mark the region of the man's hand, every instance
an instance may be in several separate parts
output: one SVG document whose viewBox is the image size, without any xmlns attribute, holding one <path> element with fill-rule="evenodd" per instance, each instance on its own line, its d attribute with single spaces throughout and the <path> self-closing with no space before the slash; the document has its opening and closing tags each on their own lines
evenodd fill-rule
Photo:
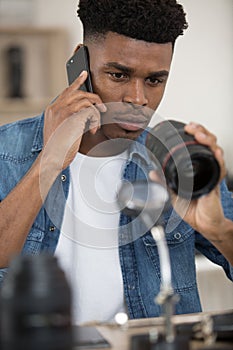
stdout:
<svg viewBox="0 0 233 350">
<path fill-rule="evenodd" d="M 210 193 L 188 203 L 185 203 L 185 200 L 174 196 L 174 207 L 179 214 L 196 230 L 204 235 L 208 240 L 221 240 L 221 233 L 225 224 L 225 219 L 221 203 L 219 184 L 226 175 L 226 169 L 222 149 L 218 146 L 216 137 L 202 126 L 194 123 L 190 123 L 185 126 L 185 131 L 194 136 L 197 141 L 201 144 L 208 146 L 212 151 L 220 166 L 220 176 L 218 184 Z"/>
<path fill-rule="evenodd" d="M 225 218 L 221 202 L 220 188 L 219 183 L 222 181 L 226 174 L 225 164 L 222 149 L 217 144 L 217 140 L 215 136 L 202 126 L 194 123 L 190 123 L 185 126 L 186 132 L 194 136 L 199 143 L 207 146 L 211 149 L 220 166 L 220 175 L 219 182 L 213 190 L 209 193 L 200 197 L 200 198 L 189 201 L 176 195 L 175 193 L 171 193 L 172 203 L 174 208 L 181 218 L 215 245 L 233 265 L 233 223 L 230 219 Z M 152 180 L 157 180 L 156 175 L 152 172 L 150 176 Z"/>
<path fill-rule="evenodd" d="M 73 84 L 69 87 L 47 108 L 45 113 L 44 136 L 44 147 L 27 173 L 9 194 L 0 204 L 0 267 L 6 267 L 13 256 L 21 252 L 27 236 L 50 189 L 61 170 L 67 167 L 75 156 L 80 146 L 84 131 L 95 133 L 100 125 L 100 111 L 105 111 L 105 107 L 102 103 L 101 99 L 96 94 L 88 93 L 78 90 L 87 77 L 87 73 L 85 72 L 76 79 Z"/>
<path fill-rule="evenodd" d="M 45 112 L 44 139 L 43 162 L 46 161 L 55 169 L 61 170 L 67 167 L 74 158 L 79 149 L 84 132 L 88 132 L 95 134 L 100 127 L 100 111 L 102 112 L 106 111 L 106 107 L 103 104 L 99 96 L 93 93 L 85 92 L 79 89 L 86 79 L 87 77 L 87 72 L 83 71 L 77 79 L 67 88 L 63 92 L 52 104 L 48 106 Z"/>
</svg>

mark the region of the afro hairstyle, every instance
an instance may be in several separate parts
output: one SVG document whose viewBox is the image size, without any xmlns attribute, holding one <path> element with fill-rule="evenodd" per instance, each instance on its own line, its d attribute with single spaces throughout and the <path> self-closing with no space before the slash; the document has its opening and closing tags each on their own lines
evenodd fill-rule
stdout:
<svg viewBox="0 0 233 350">
<path fill-rule="evenodd" d="M 183 34 L 183 32 L 188 26 L 183 8 L 176 0 L 80 0 L 77 13 L 83 25 L 84 33 L 84 40 L 91 37 L 105 36 L 109 32 L 114 32 L 131 38 L 149 42 L 162 43 L 172 42 L 174 44 L 178 36 Z"/>
</svg>

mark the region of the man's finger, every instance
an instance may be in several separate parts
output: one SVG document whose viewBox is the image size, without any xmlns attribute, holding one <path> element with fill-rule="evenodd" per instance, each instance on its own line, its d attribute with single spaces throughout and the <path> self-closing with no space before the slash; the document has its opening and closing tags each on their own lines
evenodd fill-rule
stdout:
<svg viewBox="0 0 233 350">
<path fill-rule="evenodd" d="M 70 86 L 71 90 L 76 90 L 80 88 L 86 80 L 88 75 L 87 71 L 83 70 L 80 74 L 74 81 Z"/>
</svg>

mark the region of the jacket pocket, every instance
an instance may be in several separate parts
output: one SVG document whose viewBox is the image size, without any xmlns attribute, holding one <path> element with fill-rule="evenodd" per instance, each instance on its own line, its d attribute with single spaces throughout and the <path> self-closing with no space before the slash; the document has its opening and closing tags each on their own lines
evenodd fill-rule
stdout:
<svg viewBox="0 0 233 350">
<path fill-rule="evenodd" d="M 176 229 L 176 230 L 166 235 L 166 239 L 169 251 L 171 266 L 172 278 L 172 282 L 173 288 L 178 292 L 184 290 L 194 289 L 192 288 L 196 286 L 195 255 L 195 240 L 193 228 L 189 228 L 188 230 L 181 232 Z M 160 269 L 160 261 L 156 242 L 151 234 L 146 234 L 143 238 L 145 249 L 152 263 L 156 266 L 156 270 L 159 271 L 159 277 L 161 280 Z"/>
</svg>

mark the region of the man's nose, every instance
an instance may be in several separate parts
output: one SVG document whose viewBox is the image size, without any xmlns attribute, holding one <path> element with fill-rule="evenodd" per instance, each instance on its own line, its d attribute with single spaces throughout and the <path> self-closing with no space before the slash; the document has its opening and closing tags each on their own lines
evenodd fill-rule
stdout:
<svg viewBox="0 0 233 350">
<path fill-rule="evenodd" d="M 125 93 L 124 97 L 123 102 L 131 103 L 137 105 L 143 106 L 147 106 L 148 102 L 148 100 L 146 96 L 146 92 L 145 89 L 146 89 L 144 81 L 137 80 L 135 80 L 130 83 L 130 84 L 127 85 L 127 90 Z"/>
</svg>

